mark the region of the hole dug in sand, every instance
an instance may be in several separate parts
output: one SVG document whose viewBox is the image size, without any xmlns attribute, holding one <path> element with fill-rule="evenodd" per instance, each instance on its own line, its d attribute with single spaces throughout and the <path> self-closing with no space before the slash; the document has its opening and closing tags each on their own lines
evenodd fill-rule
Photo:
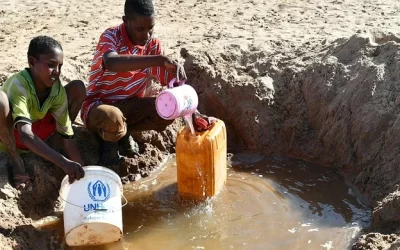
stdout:
<svg viewBox="0 0 400 250">
<path fill-rule="evenodd" d="M 258 48 L 244 48 L 233 46 L 223 54 L 182 51 L 190 84 L 195 87 L 199 95 L 201 112 L 224 120 L 227 127 L 229 152 L 256 151 L 264 154 L 294 157 L 326 166 L 337 168 L 350 184 L 358 190 L 360 197 L 373 208 L 371 234 L 361 237 L 353 249 L 362 249 L 367 243 L 373 241 L 381 245 L 385 238 L 379 233 L 396 233 L 400 222 L 397 209 L 399 197 L 400 170 L 400 153 L 398 149 L 400 134 L 400 122 L 397 117 L 400 112 L 400 90 L 399 79 L 400 65 L 398 37 L 391 37 L 389 42 L 381 38 L 371 41 L 369 35 L 358 34 L 346 39 L 339 39 L 328 46 L 321 44 L 320 50 L 316 49 L 315 60 L 305 60 L 301 57 L 276 55 Z M 125 179 L 135 180 L 138 174 L 145 177 L 160 163 L 164 156 L 174 152 L 174 142 L 177 130 L 182 124 L 178 122 L 163 133 L 145 133 L 140 137 L 144 146 L 143 158 L 152 159 L 151 168 L 145 160 L 135 159 L 135 164 L 127 164 L 124 169 L 119 169 Z M 31 214 L 20 207 L 16 201 L 24 196 L 1 199 L 6 206 L 0 207 L 0 215 L 3 219 L 0 229 L 4 231 L 1 241 L 11 242 L 17 245 L 17 239 L 24 239 L 29 247 L 40 241 L 42 231 L 34 229 L 29 233 L 32 237 L 24 238 L 25 230 L 6 231 L 31 222 Z M 50 197 L 57 196 L 57 190 L 62 174 L 55 174 L 50 181 L 41 183 L 42 187 L 41 191 Z M 54 169 L 36 158 L 28 165 L 38 166 L 42 169 Z M 91 140 L 83 130 L 78 136 L 81 147 Z M 85 160 L 92 161 L 96 158 L 93 149 L 84 154 Z M 32 209 L 39 209 L 42 201 L 37 201 Z M 34 168 L 35 176 L 40 172 L 39 167 Z M 398 238 L 393 236 L 389 242 L 395 242 Z M 42 247 L 40 249 L 50 249 L 50 246 Z M 381 51 L 376 52 L 378 45 Z M 365 240 L 366 236 L 373 240 Z M 15 211 L 11 216 L 10 210 Z M 39 184 L 35 178 L 35 185 Z"/>
</svg>

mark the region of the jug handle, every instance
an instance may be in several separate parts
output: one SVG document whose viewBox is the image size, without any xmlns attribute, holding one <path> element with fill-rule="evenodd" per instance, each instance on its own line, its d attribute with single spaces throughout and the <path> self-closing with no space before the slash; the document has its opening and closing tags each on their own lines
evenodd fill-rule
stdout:
<svg viewBox="0 0 400 250">
<path fill-rule="evenodd" d="M 178 87 L 179 86 L 183 85 L 186 81 L 186 79 L 182 80 L 178 82 L 177 79 L 175 78 L 174 78 L 168 83 L 168 87 L 171 88 L 175 87 L 174 86 L 175 81 L 177 83 L 178 83 Z"/>
</svg>

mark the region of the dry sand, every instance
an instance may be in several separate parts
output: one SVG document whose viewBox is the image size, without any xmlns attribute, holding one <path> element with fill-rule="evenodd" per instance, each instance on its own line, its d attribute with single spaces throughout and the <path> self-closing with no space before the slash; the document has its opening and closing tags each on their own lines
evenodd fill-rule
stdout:
<svg viewBox="0 0 400 250">
<path fill-rule="evenodd" d="M 158 20 L 156 30 L 169 54 L 184 61 L 190 81 L 197 89 L 201 99 L 201 111 L 225 120 L 230 135 L 229 150 L 256 150 L 266 153 L 292 156 L 339 168 L 348 179 L 374 208 L 373 223 L 370 233 L 360 238 L 353 249 L 396 249 L 400 222 L 399 209 L 400 157 L 399 147 L 400 125 L 398 120 L 400 99 L 398 82 L 400 78 L 399 31 L 400 2 L 395 0 L 373 1 L 272 0 L 266 1 L 159 0 L 156 7 Z M 9 76 L 27 66 L 26 55 L 29 39 L 40 34 L 52 35 L 63 44 L 65 55 L 62 80 L 82 79 L 86 81 L 93 50 L 102 31 L 106 28 L 120 23 L 123 12 L 123 0 L 106 0 L 88 1 L 2 0 L 0 8 L 0 49 L 1 53 L 0 84 Z M 17 246 L 23 249 L 49 249 L 55 246 L 50 233 L 46 234 L 31 226 L 32 221 L 51 213 L 58 204 L 56 192 L 63 174 L 52 165 L 32 155 L 24 157 L 29 171 L 35 178 L 35 190 L 32 194 L 20 195 L 7 184 L 5 155 L 0 153 L 0 243 L 6 248 Z M 145 133 L 140 139 L 143 144 L 144 158 L 131 159 L 118 170 L 129 180 L 133 180 L 139 175 L 145 176 L 167 154 L 174 151 L 173 144 L 178 123 L 161 134 Z M 95 144 L 80 126 L 76 127 L 86 162 L 91 165 L 96 160 Z"/>
</svg>

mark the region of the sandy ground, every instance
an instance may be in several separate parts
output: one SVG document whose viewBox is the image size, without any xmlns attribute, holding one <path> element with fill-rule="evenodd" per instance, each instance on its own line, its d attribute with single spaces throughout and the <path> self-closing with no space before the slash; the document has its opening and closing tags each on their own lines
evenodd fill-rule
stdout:
<svg viewBox="0 0 400 250">
<path fill-rule="evenodd" d="M 376 28 L 380 30 L 396 32 L 399 25 L 399 12 L 400 4 L 396 1 L 366 1 L 362 3 L 355 1 L 260 1 L 217 1 L 205 0 L 201 1 L 191 0 L 181 1 L 167 0 L 157 2 L 157 21 L 156 31 L 169 53 L 177 55 L 180 49 L 208 50 L 211 54 L 225 52 L 231 47 L 259 46 L 270 56 L 295 59 L 297 55 L 293 52 L 300 47 L 308 47 L 303 53 L 310 53 L 309 49 L 322 42 L 327 43 L 339 37 L 351 36 L 359 30 Z M 62 72 L 66 79 L 87 79 L 88 68 L 95 45 L 102 31 L 106 28 L 120 23 L 123 12 L 123 1 L 79 1 L 75 0 L 67 1 L 18 1 L 4 0 L 1 5 L 0 18 L 2 24 L 0 38 L 3 62 L 0 67 L 0 73 L 3 78 L 26 66 L 26 53 L 28 44 L 31 38 L 40 34 L 48 34 L 61 41 L 65 51 L 65 65 Z"/>
<path fill-rule="evenodd" d="M 180 59 L 180 53 L 185 57 L 189 80 L 198 90 L 203 110 L 226 121 L 230 138 L 230 150 L 255 150 L 298 157 L 341 169 L 374 209 L 374 227 L 356 243 L 353 249 L 395 249 L 400 218 L 395 211 L 399 206 L 398 167 L 400 159 L 396 138 L 400 127 L 397 117 L 399 113 L 398 83 L 400 68 L 398 64 L 400 2 L 394 0 L 374 1 L 271 0 L 265 1 L 159 0 L 156 5 L 157 19 L 156 32 L 163 42 L 168 54 Z M 26 53 L 30 39 L 41 34 L 51 35 L 61 42 L 65 53 L 62 79 L 66 82 L 73 79 L 86 80 L 94 48 L 101 33 L 107 27 L 120 24 L 124 0 L 106 0 L 88 1 L 2 0 L 0 7 L 0 58 L 0 84 L 9 76 L 27 66 Z M 7 184 L 5 155 L 0 153 L 0 216 L 0 242 L 7 247 L 18 246 L 23 249 L 44 249 L 53 247 L 51 236 L 31 227 L 32 221 L 52 212 L 57 203 L 57 194 L 47 190 L 57 190 L 62 174 L 50 164 L 32 156 L 27 156 L 25 160 L 38 188 L 33 194 L 21 196 Z M 150 133 L 142 136 L 144 155 L 155 155 L 150 160 L 134 159 L 119 171 L 131 181 L 138 175 L 148 173 L 135 167 L 141 162 L 142 168 L 155 167 L 162 157 L 172 151 L 177 124 L 160 135 Z M 94 143 L 81 127 L 76 127 L 87 163 L 94 163 L 96 154 L 92 149 L 97 146 L 83 147 L 86 143 Z"/>
</svg>

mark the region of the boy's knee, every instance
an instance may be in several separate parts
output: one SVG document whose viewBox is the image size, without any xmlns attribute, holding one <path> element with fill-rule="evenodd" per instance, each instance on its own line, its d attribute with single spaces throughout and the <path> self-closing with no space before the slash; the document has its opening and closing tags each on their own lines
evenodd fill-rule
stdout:
<svg viewBox="0 0 400 250">
<path fill-rule="evenodd" d="M 3 117 L 7 116 L 10 110 L 9 105 L 9 101 L 7 96 L 4 92 L 0 90 L 0 113 Z"/>
<path fill-rule="evenodd" d="M 96 107 L 93 107 L 89 114 L 88 119 L 88 129 L 98 134 L 103 140 L 108 141 L 117 141 L 122 138 L 126 134 L 127 128 L 126 124 L 126 120 L 121 111 L 121 110 L 113 106 L 107 105 L 100 105 Z"/>
<path fill-rule="evenodd" d="M 86 88 L 84 82 L 80 80 L 73 80 L 65 86 L 66 92 L 67 90 L 67 95 L 69 100 L 74 100 L 74 102 L 83 103 L 86 97 Z"/>
<path fill-rule="evenodd" d="M 7 96 L 4 92 L 0 90 L 0 134 L 7 133 L 12 129 L 12 118 L 10 114 L 10 109 L 9 100 Z M 4 141 L 5 138 L 3 138 L 3 142 L 8 143 L 8 141 L 6 140 Z"/>
</svg>

